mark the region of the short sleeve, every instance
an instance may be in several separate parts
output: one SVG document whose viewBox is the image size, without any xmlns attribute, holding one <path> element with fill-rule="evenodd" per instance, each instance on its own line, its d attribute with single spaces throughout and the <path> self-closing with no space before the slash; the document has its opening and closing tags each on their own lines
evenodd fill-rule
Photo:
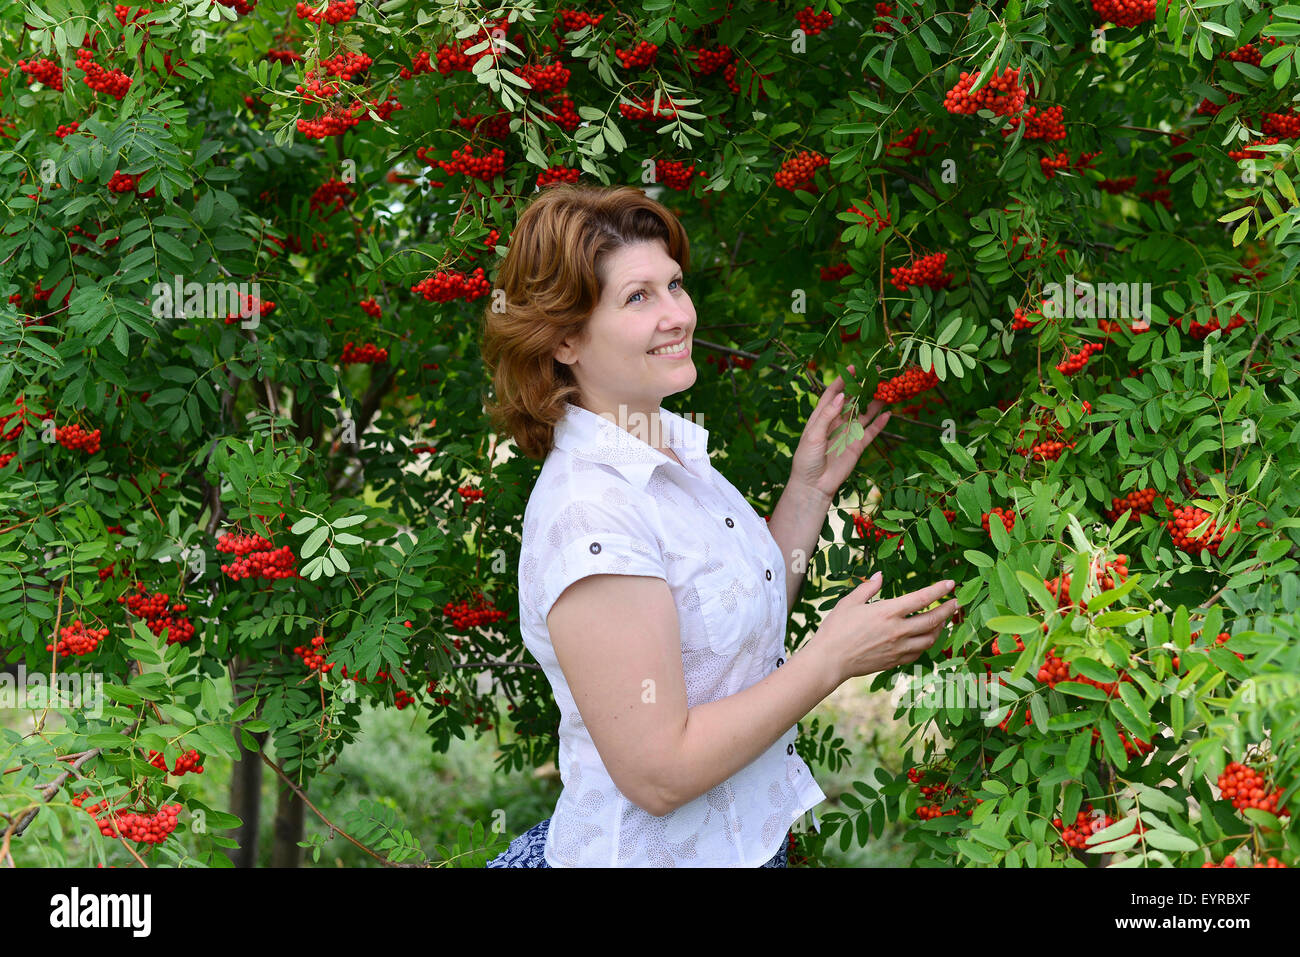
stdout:
<svg viewBox="0 0 1300 957">
<path fill-rule="evenodd" d="M 654 504 L 624 488 L 610 487 L 577 499 L 568 499 L 541 522 L 537 554 L 542 583 L 539 613 L 544 622 L 555 602 L 568 586 L 585 577 L 600 574 L 658 577 L 667 580 L 667 571 L 651 513 Z"/>
</svg>

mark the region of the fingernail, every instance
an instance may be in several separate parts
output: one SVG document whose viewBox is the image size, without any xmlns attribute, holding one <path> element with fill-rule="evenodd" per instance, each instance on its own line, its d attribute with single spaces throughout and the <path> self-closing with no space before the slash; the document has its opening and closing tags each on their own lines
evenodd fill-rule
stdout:
<svg viewBox="0 0 1300 957">
<path fill-rule="evenodd" d="M 882 571 L 877 571 L 872 575 L 870 580 L 875 581 L 882 579 Z"/>
<path fill-rule="evenodd" d="M 945 583 L 945 589 L 951 589 L 955 586 L 955 582 L 951 580 L 947 580 Z"/>
</svg>

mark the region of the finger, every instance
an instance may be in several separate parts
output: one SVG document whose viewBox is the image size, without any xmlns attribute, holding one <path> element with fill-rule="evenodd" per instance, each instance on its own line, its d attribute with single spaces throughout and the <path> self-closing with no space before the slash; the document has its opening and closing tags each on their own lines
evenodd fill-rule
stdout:
<svg viewBox="0 0 1300 957">
<path fill-rule="evenodd" d="M 904 620 L 907 633 L 914 635 L 926 634 L 932 631 L 937 632 L 956 611 L 958 606 L 957 600 L 953 599 L 941 606 L 932 610 L 916 614 Z"/>
<path fill-rule="evenodd" d="M 844 600 L 862 605 L 879 592 L 883 582 L 883 575 L 878 570 L 874 575 L 863 582 L 846 595 Z"/>
<path fill-rule="evenodd" d="M 951 580 L 946 580 L 890 600 L 896 603 L 900 614 L 907 615 L 925 608 L 942 597 L 955 587 L 955 583 Z"/>
</svg>

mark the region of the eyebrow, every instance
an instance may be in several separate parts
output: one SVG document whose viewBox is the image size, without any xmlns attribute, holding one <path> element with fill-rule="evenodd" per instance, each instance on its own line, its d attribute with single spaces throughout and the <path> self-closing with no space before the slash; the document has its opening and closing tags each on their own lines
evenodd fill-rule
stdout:
<svg viewBox="0 0 1300 957">
<path fill-rule="evenodd" d="M 626 291 L 633 286 L 638 285 L 648 285 L 652 284 L 653 280 L 639 278 L 626 282 L 620 289 L 620 294 Z M 669 281 L 683 276 L 683 272 L 679 267 L 671 276 Z"/>
</svg>

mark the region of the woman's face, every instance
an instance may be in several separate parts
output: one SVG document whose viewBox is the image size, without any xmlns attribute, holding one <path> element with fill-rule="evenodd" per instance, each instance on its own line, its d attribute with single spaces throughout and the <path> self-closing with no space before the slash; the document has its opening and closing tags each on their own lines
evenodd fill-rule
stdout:
<svg viewBox="0 0 1300 957">
<path fill-rule="evenodd" d="M 665 397 L 689 389 L 698 378 L 691 353 L 696 314 L 690 297 L 683 287 L 683 274 L 661 240 L 622 247 L 605 257 L 602 295 L 588 322 L 585 341 L 567 341 L 554 353 L 557 360 L 569 365 L 581 390 L 583 407 L 595 412 L 619 414 L 620 405 L 628 412 L 656 413 Z M 677 355 L 651 355 L 651 350 L 676 343 L 684 349 Z"/>
</svg>

